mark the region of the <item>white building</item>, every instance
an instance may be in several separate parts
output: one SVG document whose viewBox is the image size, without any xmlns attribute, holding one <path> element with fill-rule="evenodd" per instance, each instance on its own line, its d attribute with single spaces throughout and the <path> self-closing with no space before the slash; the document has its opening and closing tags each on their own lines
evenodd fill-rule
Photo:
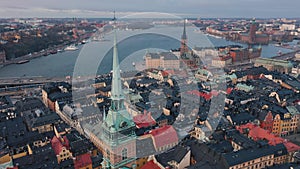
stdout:
<svg viewBox="0 0 300 169">
<path fill-rule="evenodd" d="M 280 26 L 280 30 L 283 31 L 290 31 L 295 30 L 296 27 L 295 24 L 283 24 Z"/>
</svg>

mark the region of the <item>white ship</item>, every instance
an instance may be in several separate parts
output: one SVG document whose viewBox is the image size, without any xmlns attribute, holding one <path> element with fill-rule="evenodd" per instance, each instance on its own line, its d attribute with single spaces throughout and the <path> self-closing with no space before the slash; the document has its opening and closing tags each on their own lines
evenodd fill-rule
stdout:
<svg viewBox="0 0 300 169">
<path fill-rule="evenodd" d="M 81 41 L 81 44 L 85 44 L 89 42 L 89 41 L 84 39 L 84 40 Z"/>
<path fill-rule="evenodd" d="M 68 51 L 74 51 L 79 49 L 74 45 L 69 45 L 71 46 L 68 46 L 63 50 Z"/>
<path fill-rule="evenodd" d="M 104 36 L 93 36 L 91 39 L 91 41 L 104 41 Z"/>
</svg>

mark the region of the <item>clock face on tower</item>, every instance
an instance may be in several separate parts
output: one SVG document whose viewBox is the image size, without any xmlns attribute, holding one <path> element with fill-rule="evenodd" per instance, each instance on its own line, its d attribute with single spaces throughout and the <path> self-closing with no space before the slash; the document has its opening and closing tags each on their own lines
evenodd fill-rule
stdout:
<svg viewBox="0 0 300 169">
<path fill-rule="evenodd" d="M 123 128 L 127 126 L 127 122 L 123 121 L 120 123 L 120 128 Z"/>
</svg>

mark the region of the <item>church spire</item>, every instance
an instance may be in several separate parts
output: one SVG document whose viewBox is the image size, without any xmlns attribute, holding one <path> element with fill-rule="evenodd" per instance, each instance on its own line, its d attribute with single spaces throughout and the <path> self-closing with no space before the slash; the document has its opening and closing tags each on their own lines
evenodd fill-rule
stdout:
<svg viewBox="0 0 300 169">
<path fill-rule="evenodd" d="M 181 37 L 181 43 L 180 52 L 180 56 L 186 57 L 186 55 L 188 52 L 187 40 L 186 27 L 186 20 L 184 20 L 184 26 L 183 33 Z"/>
<path fill-rule="evenodd" d="M 114 40 L 113 53 L 113 57 L 112 80 L 112 84 L 111 95 L 112 105 L 111 105 L 113 109 L 120 109 L 123 103 L 122 104 L 122 100 L 124 100 L 124 94 L 122 88 L 121 81 L 120 68 L 118 54 L 117 44 L 116 25 L 116 21 L 115 21 L 114 26 Z M 114 21 L 115 19 L 115 17 L 114 16 Z"/>
<path fill-rule="evenodd" d="M 104 168 L 111 168 L 115 169 L 125 165 L 131 163 L 136 160 L 135 153 L 135 141 L 136 137 L 135 132 L 135 125 L 130 114 L 129 114 L 124 105 L 124 99 L 125 99 L 121 84 L 120 67 L 119 62 L 117 45 L 116 26 L 116 20 L 114 15 L 114 35 L 113 58 L 112 73 L 111 96 L 111 104 L 107 115 L 105 117 L 105 107 L 104 110 L 104 119 L 102 125 L 102 131 L 100 136 L 102 141 L 103 146 L 102 148 L 107 152 L 104 153 L 103 162 Z M 132 151 L 131 156 L 128 156 L 127 152 L 128 150 Z M 122 158 L 114 158 L 120 156 Z"/>
<path fill-rule="evenodd" d="M 115 12 L 114 10 L 114 15 L 113 20 L 116 21 Z"/>
<path fill-rule="evenodd" d="M 186 30 L 186 20 L 184 20 L 184 26 L 183 33 L 181 39 L 187 40 L 185 39 L 187 39 Z"/>
</svg>

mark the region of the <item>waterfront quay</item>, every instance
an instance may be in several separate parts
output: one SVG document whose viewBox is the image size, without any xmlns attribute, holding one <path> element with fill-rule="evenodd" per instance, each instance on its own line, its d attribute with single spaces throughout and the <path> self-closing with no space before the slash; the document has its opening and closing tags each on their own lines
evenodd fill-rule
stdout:
<svg viewBox="0 0 300 169">
<path fill-rule="evenodd" d="M 41 89 L 46 83 L 55 82 L 60 82 L 64 81 L 68 82 L 68 80 L 64 78 L 55 78 L 35 77 L 28 77 L 24 78 L 20 77 L 15 77 L 11 78 L 1 78 L 0 81 L 0 96 L 10 95 L 11 96 L 21 96 L 27 93 L 29 90 L 33 93 L 32 90 Z"/>
<path fill-rule="evenodd" d="M 67 80 L 66 78 L 58 77 L 52 78 L 46 77 L 42 77 L 36 76 L 38 77 L 22 77 L 0 78 L 0 85 L 1 87 L 6 86 L 17 86 L 29 84 L 37 84 L 53 82 L 65 81 Z"/>
</svg>

